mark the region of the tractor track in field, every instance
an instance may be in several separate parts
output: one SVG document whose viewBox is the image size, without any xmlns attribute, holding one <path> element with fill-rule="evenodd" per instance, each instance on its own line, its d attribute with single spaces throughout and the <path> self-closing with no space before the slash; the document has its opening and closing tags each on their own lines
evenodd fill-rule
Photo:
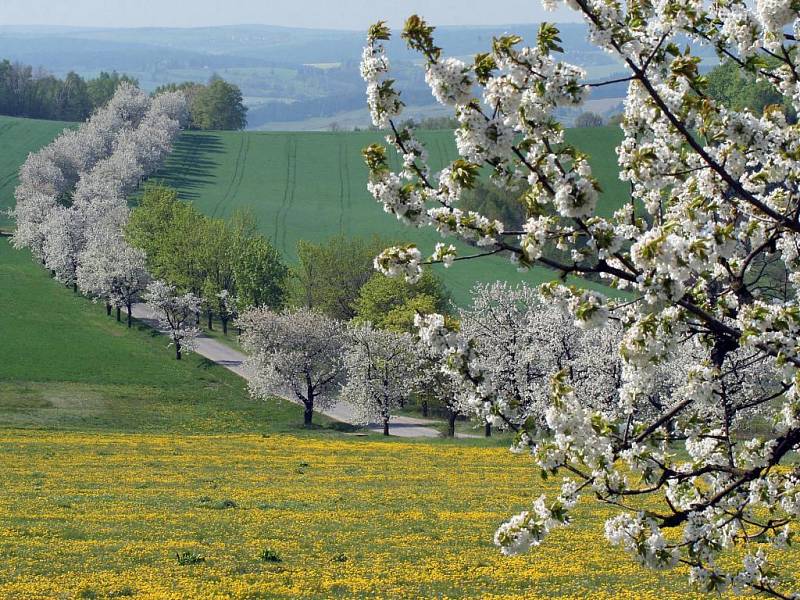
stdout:
<svg viewBox="0 0 800 600">
<path fill-rule="evenodd" d="M 297 164 L 297 140 L 293 137 L 288 137 L 286 154 L 287 158 L 286 183 L 282 200 L 281 205 L 278 209 L 275 220 L 275 234 L 273 238 L 285 254 L 287 252 L 286 243 L 286 225 L 289 211 L 294 202 L 296 184 Z"/>
<path fill-rule="evenodd" d="M 352 202 L 353 198 L 352 185 L 350 166 L 347 154 L 345 154 L 345 163 L 344 161 L 345 171 L 346 194 L 347 200 L 347 207 L 348 215 L 352 210 Z"/>
<path fill-rule="evenodd" d="M 15 177 L 17 176 L 17 172 L 13 172 L 0 179 L 0 189 L 1 189 L 5 188 L 5 186 L 12 182 Z"/>
<path fill-rule="evenodd" d="M 246 168 L 245 167 L 249 152 L 250 146 L 250 135 L 241 135 L 240 142 L 234 166 L 234 172 L 230 180 L 227 188 L 224 194 L 216 204 L 212 213 L 212 217 L 216 217 L 218 212 L 223 205 L 227 204 L 230 198 L 235 196 L 241 186 Z"/>
<path fill-rule="evenodd" d="M 346 190 L 345 184 L 349 182 L 349 178 L 346 178 L 347 165 L 346 154 L 346 146 L 342 138 L 339 139 L 339 178 L 340 182 L 339 205 L 339 233 L 343 235 L 344 231 L 345 196 Z"/>
</svg>

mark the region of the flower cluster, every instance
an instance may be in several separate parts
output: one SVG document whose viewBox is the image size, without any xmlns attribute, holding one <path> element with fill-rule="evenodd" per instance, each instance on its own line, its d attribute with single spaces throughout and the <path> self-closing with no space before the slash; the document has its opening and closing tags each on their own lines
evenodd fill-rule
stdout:
<svg viewBox="0 0 800 600">
<path fill-rule="evenodd" d="M 394 277 L 402 274 L 409 283 L 413 283 L 417 281 L 422 274 L 422 255 L 418 248 L 413 245 L 402 247 L 392 247 L 385 250 L 375 258 L 374 264 L 376 269 L 385 275 Z"/>
<path fill-rule="evenodd" d="M 197 322 L 201 307 L 201 299 L 192 293 L 178 294 L 175 287 L 159 280 L 150 283 L 147 287 L 144 299 L 157 316 L 159 324 L 170 337 L 171 343 L 175 348 L 177 360 L 181 360 L 183 352 L 195 350 L 196 340 L 200 334 Z"/>
</svg>

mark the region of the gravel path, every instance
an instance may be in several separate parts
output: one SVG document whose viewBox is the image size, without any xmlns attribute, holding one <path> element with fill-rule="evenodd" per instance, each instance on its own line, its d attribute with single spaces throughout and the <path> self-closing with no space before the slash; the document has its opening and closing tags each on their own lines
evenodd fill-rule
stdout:
<svg viewBox="0 0 800 600">
<path fill-rule="evenodd" d="M 248 375 L 242 365 L 246 357 L 243 353 L 229 347 L 221 342 L 203 335 L 197 339 L 195 352 L 246 379 Z M 398 437 L 421 438 L 433 438 L 442 436 L 438 430 L 430 426 L 434 421 L 403 416 L 394 416 L 390 422 L 390 434 Z M 352 424 L 356 423 L 354 407 L 347 402 L 341 401 L 331 409 L 318 411 L 333 419 Z M 134 318 L 145 323 L 155 329 L 159 329 L 158 320 L 152 310 L 145 304 L 140 303 L 133 306 L 132 314 Z M 382 424 L 368 424 L 367 429 L 374 432 L 383 433 Z M 474 435 L 457 433 L 457 437 L 481 437 Z"/>
</svg>

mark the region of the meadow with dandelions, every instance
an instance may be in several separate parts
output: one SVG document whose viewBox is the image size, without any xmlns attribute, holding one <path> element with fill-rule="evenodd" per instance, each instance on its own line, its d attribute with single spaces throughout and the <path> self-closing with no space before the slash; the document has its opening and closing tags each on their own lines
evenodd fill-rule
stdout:
<svg viewBox="0 0 800 600">
<path fill-rule="evenodd" d="M 575 513 L 575 525 L 554 534 L 544 545 L 521 557 L 502 557 L 490 540 L 510 509 L 526 509 L 532 495 L 557 491 L 560 481 L 540 482 L 526 458 L 509 453 L 507 448 L 455 443 L 400 443 L 348 437 L 322 439 L 282 434 L 189 435 L 16 431 L 0 431 L 1 473 L 5 488 L 0 508 L 0 573 L 0 595 L 4 598 L 260 598 L 533 598 L 556 595 L 568 598 L 695 598 L 684 577 L 642 570 L 619 549 L 610 548 L 597 525 L 611 513 L 587 501 Z"/>
</svg>

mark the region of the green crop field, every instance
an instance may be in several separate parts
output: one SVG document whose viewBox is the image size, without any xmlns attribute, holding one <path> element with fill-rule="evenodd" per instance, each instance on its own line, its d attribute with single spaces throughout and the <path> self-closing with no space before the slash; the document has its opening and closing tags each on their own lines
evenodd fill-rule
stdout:
<svg viewBox="0 0 800 600">
<path fill-rule="evenodd" d="M 156 177 L 179 190 L 181 196 L 209 215 L 225 217 L 239 209 L 248 208 L 258 217 L 262 230 L 290 260 L 294 259 L 296 243 L 301 239 L 320 241 L 335 235 L 362 236 L 380 235 L 389 239 L 416 242 L 424 250 L 431 250 L 440 237 L 431 229 L 416 230 L 405 226 L 383 211 L 366 190 L 367 172 L 360 153 L 364 147 L 381 139 L 379 134 L 368 132 L 320 133 L 232 132 L 187 132 L 180 139 L 166 166 Z M 604 189 L 600 212 L 610 214 L 625 197 L 626 187 L 617 179 L 615 147 L 622 135 L 616 127 L 570 130 L 569 139 L 591 154 L 596 172 Z M 457 301 L 464 301 L 473 281 L 524 280 L 534 284 L 553 279 L 553 272 L 541 268 L 520 275 L 506 259 L 495 257 L 440 271 Z M 452 131 L 422 131 L 419 136 L 428 148 L 433 168 L 439 169 L 456 156 Z M 474 249 L 461 246 L 460 253 L 474 253 Z"/>
</svg>

